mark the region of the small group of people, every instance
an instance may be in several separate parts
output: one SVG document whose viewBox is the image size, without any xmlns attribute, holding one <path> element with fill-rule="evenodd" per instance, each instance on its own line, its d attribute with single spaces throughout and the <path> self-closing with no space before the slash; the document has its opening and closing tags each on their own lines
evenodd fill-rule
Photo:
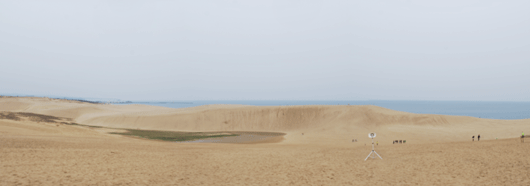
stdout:
<svg viewBox="0 0 530 186">
<path fill-rule="evenodd" d="M 521 142 L 525 143 L 524 142 L 525 135 L 523 131 L 521 137 Z M 480 141 L 480 136 L 481 138 L 480 133 L 477 137 L 477 141 Z M 476 136 L 472 136 L 472 141 L 474 141 L 475 137 Z M 497 137 L 496 139 L 498 139 Z"/>
<path fill-rule="evenodd" d="M 406 143 L 406 140 L 395 140 L 394 139 L 393 144 Z"/>
<path fill-rule="evenodd" d="M 357 139 L 352 139 L 352 142 L 357 142 Z"/>
<path fill-rule="evenodd" d="M 477 141 L 480 141 L 480 133 L 477 137 Z M 472 141 L 474 141 L 475 137 L 476 136 L 472 136 Z"/>
</svg>

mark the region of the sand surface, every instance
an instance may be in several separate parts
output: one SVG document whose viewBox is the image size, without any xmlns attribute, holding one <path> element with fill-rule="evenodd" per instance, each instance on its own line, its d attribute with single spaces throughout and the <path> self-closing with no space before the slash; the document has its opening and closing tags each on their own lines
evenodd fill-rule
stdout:
<svg viewBox="0 0 530 186">
<path fill-rule="evenodd" d="M 33 113 L 65 118 L 80 124 L 120 128 L 183 131 L 253 131 L 286 133 L 283 140 L 267 143 L 239 144 L 207 143 L 176 143 L 140 139 L 106 133 L 110 129 L 103 129 L 26 120 L 0 119 L 0 185 L 212 185 L 444 185 L 530 185 L 530 141 L 521 144 L 518 137 L 522 131 L 530 131 L 530 120 L 494 120 L 469 117 L 404 113 L 374 106 L 274 106 L 266 107 L 235 105 L 213 105 L 179 109 L 140 105 L 111 105 L 93 104 L 43 98 L 0 98 L 0 111 Z M 376 132 L 379 144 L 375 149 L 384 159 L 371 159 L 364 161 L 371 149 L 368 132 Z M 471 142 L 471 136 L 482 135 L 481 142 Z M 407 140 L 407 144 L 391 144 L 394 139 Z M 356 138 L 359 142 L 351 143 Z"/>
</svg>

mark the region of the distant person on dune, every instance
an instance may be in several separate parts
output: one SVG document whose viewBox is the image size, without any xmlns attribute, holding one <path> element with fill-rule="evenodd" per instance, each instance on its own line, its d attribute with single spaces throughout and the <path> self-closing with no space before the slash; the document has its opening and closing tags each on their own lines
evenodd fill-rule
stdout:
<svg viewBox="0 0 530 186">
<path fill-rule="evenodd" d="M 521 141 L 522 142 L 524 143 L 524 139 L 525 135 L 524 132 L 522 132 Z"/>
<path fill-rule="evenodd" d="M 480 140 L 480 135 L 479 133 L 477 140 L 478 139 L 479 142 Z"/>
<path fill-rule="evenodd" d="M 472 141 L 474 141 L 475 136 L 472 136 Z"/>
</svg>

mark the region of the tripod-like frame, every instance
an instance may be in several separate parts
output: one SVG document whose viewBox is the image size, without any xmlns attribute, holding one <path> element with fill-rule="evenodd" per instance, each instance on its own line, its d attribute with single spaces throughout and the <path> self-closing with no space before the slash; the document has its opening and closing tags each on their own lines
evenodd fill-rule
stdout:
<svg viewBox="0 0 530 186">
<path fill-rule="evenodd" d="M 368 156 L 366 157 L 365 161 L 372 155 L 373 155 L 372 157 L 374 160 L 376 154 L 379 158 L 383 159 L 382 158 L 377 152 L 376 152 L 374 148 L 374 144 L 373 137 L 372 138 L 372 150 Z"/>
</svg>

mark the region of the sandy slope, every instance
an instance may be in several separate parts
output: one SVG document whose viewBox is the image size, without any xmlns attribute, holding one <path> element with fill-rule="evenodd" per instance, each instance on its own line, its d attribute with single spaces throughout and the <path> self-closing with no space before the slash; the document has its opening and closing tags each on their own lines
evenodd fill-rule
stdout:
<svg viewBox="0 0 530 186">
<path fill-rule="evenodd" d="M 464 117 L 416 114 L 405 113 L 374 106 L 311 106 L 261 107 L 237 105 L 213 105 L 184 109 L 177 109 L 140 105 L 100 105 L 42 98 L 0 98 L 0 111 L 29 112 L 71 118 L 83 124 L 117 127 L 165 130 L 212 131 L 228 130 L 247 131 L 271 131 L 286 132 L 285 140 L 279 143 L 257 144 L 186 144 L 143 140 L 107 134 L 97 129 L 92 128 L 25 121 L 0 120 L 0 185 L 13 185 L 19 183 L 26 185 L 92 184 L 105 185 L 121 184 L 236 185 L 363 185 L 368 183 L 382 185 L 530 185 L 530 141 L 522 145 L 516 137 L 523 131 L 530 131 L 530 120 L 493 120 Z M 372 131 L 377 132 L 379 144 L 377 150 L 385 159 L 363 161 L 370 149 L 367 133 Z M 470 137 L 479 133 L 483 136 L 481 142 L 470 142 Z M 407 139 L 407 144 L 391 145 L 392 139 Z M 360 142 L 352 143 L 351 138 L 357 138 Z M 496 136 L 501 140 L 493 140 Z"/>
<path fill-rule="evenodd" d="M 306 143 L 337 144 L 350 145 L 351 139 L 356 138 L 363 142 L 368 142 L 367 133 L 372 132 L 378 133 L 377 140 L 381 143 L 390 143 L 396 139 L 406 139 L 408 143 L 423 143 L 457 141 L 469 141 L 471 136 L 481 134 L 483 139 L 508 138 L 517 137 L 523 130 L 530 131 L 530 120 L 500 120 L 484 119 L 462 116 L 453 116 L 422 114 L 414 114 L 396 111 L 374 106 L 269 106 L 265 107 L 237 105 L 211 105 L 180 109 L 176 109 L 143 105 L 100 105 L 42 98 L 2 98 L 0 102 L 0 111 L 22 111 L 71 118 L 82 124 L 122 128 L 186 131 L 260 131 L 283 132 L 289 133 L 283 143 Z"/>
</svg>

